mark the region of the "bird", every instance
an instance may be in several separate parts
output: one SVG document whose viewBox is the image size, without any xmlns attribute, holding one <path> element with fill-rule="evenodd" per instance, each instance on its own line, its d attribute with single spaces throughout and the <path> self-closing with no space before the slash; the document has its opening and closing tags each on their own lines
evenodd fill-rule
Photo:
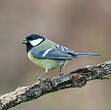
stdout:
<svg viewBox="0 0 111 110">
<path fill-rule="evenodd" d="M 77 58 L 79 56 L 85 56 L 89 55 L 100 56 L 100 54 L 94 53 L 83 53 L 72 51 L 72 50 L 68 48 L 58 44 L 50 40 L 49 40 L 41 35 L 37 34 L 31 34 L 26 37 L 25 38 L 21 43 L 26 45 L 26 49 L 28 56 L 29 59 L 38 66 L 44 68 L 45 70 L 45 72 L 37 79 L 40 80 L 44 80 L 43 76 L 47 73 L 48 73 L 49 70 L 57 68 L 60 68 L 59 73 L 60 76 L 62 73 L 62 68 L 65 64 L 69 63 L 67 62 L 73 59 L 73 58 Z"/>
</svg>

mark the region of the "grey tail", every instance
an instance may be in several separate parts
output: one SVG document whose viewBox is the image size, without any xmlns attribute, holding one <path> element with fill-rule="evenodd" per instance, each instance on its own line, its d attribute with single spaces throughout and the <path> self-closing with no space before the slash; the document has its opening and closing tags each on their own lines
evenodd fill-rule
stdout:
<svg viewBox="0 0 111 110">
<path fill-rule="evenodd" d="M 100 54 L 96 53 L 83 53 L 75 52 L 75 56 L 86 56 L 90 55 L 95 56 L 102 56 Z"/>
</svg>

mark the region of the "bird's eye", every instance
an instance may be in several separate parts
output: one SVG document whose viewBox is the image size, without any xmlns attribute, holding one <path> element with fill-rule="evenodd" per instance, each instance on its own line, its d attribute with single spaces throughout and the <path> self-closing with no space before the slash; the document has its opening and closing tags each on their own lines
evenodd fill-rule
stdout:
<svg viewBox="0 0 111 110">
<path fill-rule="evenodd" d="M 34 38 L 32 38 L 29 40 L 34 40 Z"/>
<path fill-rule="evenodd" d="M 34 38 L 30 37 L 29 36 L 28 40 L 34 40 Z"/>
</svg>

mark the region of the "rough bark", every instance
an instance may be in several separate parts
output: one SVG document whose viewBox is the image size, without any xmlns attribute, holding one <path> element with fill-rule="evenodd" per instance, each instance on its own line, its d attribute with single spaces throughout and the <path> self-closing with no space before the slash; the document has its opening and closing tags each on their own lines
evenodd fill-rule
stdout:
<svg viewBox="0 0 111 110">
<path fill-rule="evenodd" d="M 41 96 L 48 93 L 53 92 L 64 89 L 68 88 L 72 88 L 85 86 L 87 81 L 91 80 L 100 79 L 108 79 L 104 76 L 111 74 L 111 61 L 110 61 L 99 64 L 96 66 L 87 66 L 73 71 L 66 74 L 64 74 L 60 76 L 55 77 L 51 79 L 46 79 L 45 81 L 41 82 L 39 81 L 29 86 L 24 87 L 20 87 L 15 90 L 15 91 L 5 94 L 0 97 L 0 110 L 6 110 L 19 104 L 24 102 L 39 98 Z"/>
</svg>

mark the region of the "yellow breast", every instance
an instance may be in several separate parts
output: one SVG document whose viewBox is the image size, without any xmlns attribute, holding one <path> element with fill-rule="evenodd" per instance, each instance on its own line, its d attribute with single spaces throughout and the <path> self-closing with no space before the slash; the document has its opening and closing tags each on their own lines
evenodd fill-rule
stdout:
<svg viewBox="0 0 111 110">
<path fill-rule="evenodd" d="M 58 60 L 46 59 L 42 59 L 33 57 L 33 56 L 29 51 L 28 55 L 29 59 L 38 66 L 43 68 L 46 69 L 52 69 L 60 67 L 67 63 L 67 61 L 65 60 Z"/>
</svg>

